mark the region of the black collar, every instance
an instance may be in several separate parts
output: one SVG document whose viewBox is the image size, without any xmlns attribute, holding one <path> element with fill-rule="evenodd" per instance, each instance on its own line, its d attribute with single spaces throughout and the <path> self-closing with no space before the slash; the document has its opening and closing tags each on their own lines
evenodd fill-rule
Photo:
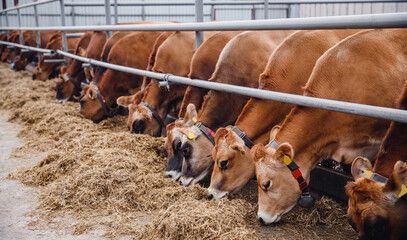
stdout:
<svg viewBox="0 0 407 240">
<path fill-rule="evenodd" d="M 194 125 L 198 127 L 202 133 L 204 133 L 209 140 L 210 140 L 213 145 L 215 145 L 215 139 L 214 141 L 215 134 L 211 129 L 205 126 L 200 122 L 195 122 L 195 124 Z"/>
<path fill-rule="evenodd" d="M 143 102 L 140 102 L 140 105 L 147 107 L 152 113 L 152 114 L 157 121 L 163 129 L 164 128 L 166 127 L 160 116 L 158 115 L 154 109 L 150 107 L 147 103 Z"/>
<path fill-rule="evenodd" d="M 234 131 L 244 142 L 247 147 L 251 149 L 254 145 L 254 143 L 249 139 L 245 133 L 241 131 L 235 126 L 232 127 L 232 131 Z"/>
<path fill-rule="evenodd" d="M 98 87 L 96 82 L 91 82 L 90 85 L 93 85 L 95 88 L 97 96 L 102 106 L 102 108 L 104 112 L 105 116 L 110 117 L 112 116 L 108 110 L 105 99 L 104 98 L 101 94 Z"/>
</svg>

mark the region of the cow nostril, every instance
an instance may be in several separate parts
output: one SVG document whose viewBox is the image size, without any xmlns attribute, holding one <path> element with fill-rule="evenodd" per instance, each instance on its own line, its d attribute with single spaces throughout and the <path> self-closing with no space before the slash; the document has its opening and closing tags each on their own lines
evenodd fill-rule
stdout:
<svg viewBox="0 0 407 240">
<path fill-rule="evenodd" d="M 209 193 L 208 196 L 208 200 L 212 200 L 214 196 L 212 195 L 214 194 Z"/>
<path fill-rule="evenodd" d="M 32 80 L 36 80 L 37 76 L 38 75 L 34 74 L 32 76 Z"/>
<path fill-rule="evenodd" d="M 264 221 L 262 217 L 259 217 L 258 219 L 261 224 L 262 225 L 266 226 L 267 225 Z"/>
<path fill-rule="evenodd" d="M 182 152 L 185 158 L 186 157 L 189 155 L 190 149 L 189 144 L 185 144 L 182 148 Z"/>
<path fill-rule="evenodd" d="M 132 125 L 133 125 L 133 129 L 134 133 L 136 133 L 140 134 L 144 132 L 144 130 L 145 126 L 144 121 L 140 120 L 135 120 L 137 121 L 134 121 Z"/>
</svg>

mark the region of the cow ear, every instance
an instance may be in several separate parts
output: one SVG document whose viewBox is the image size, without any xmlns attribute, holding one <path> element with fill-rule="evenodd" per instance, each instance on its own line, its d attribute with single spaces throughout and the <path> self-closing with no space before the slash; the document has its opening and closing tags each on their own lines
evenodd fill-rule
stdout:
<svg viewBox="0 0 407 240">
<path fill-rule="evenodd" d="M 279 130 L 280 130 L 281 126 L 280 125 L 276 125 L 271 129 L 270 134 L 270 140 L 274 139 Z"/>
<path fill-rule="evenodd" d="M 86 56 L 86 50 L 83 48 L 79 46 L 78 51 L 78 55 L 84 57 Z"/>
<path fill-rule="evenodd" d="M 62 66 L 60 69 L 61 74 L 62 74 L 66 73 L 67 69 L 67 66 Z"/>
<path fill-rule="evenodd" d="M 397 161 L 395 165 L 394 166 L 393 172 L 386 184 L 385 188 L 395 191 L 398 195 L 399 198 L 403 196 L 407 196 L 407 163 L 402 161 Z"/>
<path fill-rule="evenodd" d="M 117 104 L 124 107 L 129 107 L 127 106 L 133 103 L 134 103 L 134 96 L 136 95 L 132 95 L 130 96 L 122 96 L 118 98 L 116 102 L 117 102 Z"/>
<path fill-rule="evenodd" d="M 184 126 L 187 127 L 194 125 L 197 121 L 197 112 L 194 104 L 189 104 L 187 107 L 187 109 L 184 118 Z"/>
<path fill-rule="evenodd" d="M 256 163 L 257 162 L 261 159 L 266 155 L 266 151 L 264 145 L 260 144 L 256 144 L 255 147 L 254 145 L 250 151 L 250 153 L 254 162 Z"/>
<path fill-rule="evenodd" d="M 234 150 L 240 152 L 241 155 L 243 156 L 245 153 L 246 155 L 245 146 L 244 144 L 240 144 L 240 143 L 236 141 L 234 142 L 229 146 Z"/>
<path fill-rule="evenodd" d="M 291 159 L 295 158 L 294 157 L 294 150 L 292 146 L 288 143 L 282 143 L 277 149 L 274 154 L 274 158 L 278 161 L 280 162 L 284 162 L 284 156 L 288 156 Z"/>
<path fill-rule="evenodd" d="M 353 162 L 351 168 L 351 173 L 355 180 L 359 179 L 360 178 L 364 178 L 369 177 L 372 171 L 372 166 L 370 162 L 367 158 L 361 157 L 357 157 Z"/>
</svg>

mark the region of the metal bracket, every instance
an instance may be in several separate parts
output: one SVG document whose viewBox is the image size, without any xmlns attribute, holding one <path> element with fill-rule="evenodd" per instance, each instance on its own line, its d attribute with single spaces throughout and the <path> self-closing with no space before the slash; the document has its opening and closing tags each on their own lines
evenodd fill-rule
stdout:
<svg viewBox="0 0 407 240">
<path fill-rule="evenodd" d="M 159 87 L 165 87 L 167 91 L 170 91 L 170 86 L 172 85 L 176 85 L 176 83 L 170 82 L 169 79 L 170 76 L 174 76 L 171 74 L 165 74 L 163 78 L 163 81 L 160 81 L 158 84 Z"/>
<path fill-rule="evenodd" d="M 58 54 L 54 51 L 49 52 L 51 53 L 44 53 L 44 58 L 45 56 L 48 57 L 53 57 L 57 55 Z"/>
</svg>

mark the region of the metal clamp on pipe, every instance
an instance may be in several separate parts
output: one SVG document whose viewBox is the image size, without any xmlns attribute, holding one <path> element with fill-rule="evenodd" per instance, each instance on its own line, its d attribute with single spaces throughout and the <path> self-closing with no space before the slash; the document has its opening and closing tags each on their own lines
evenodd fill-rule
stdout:
<svg viewBox="0 0 407 240">
<path fill-rule="evenodd" d="M 158 84 L 159 87 L 165 87 L 168 92 L 170 90 L 170 86 L 172 85 L 176 85 L 176 83 L 170 82 L 169 79 L 170 76 L 174 76 L 172 74 L 168 74 L 168 73 L 164 75 L 163 80 L 165 81 L 160 81 Z"/>
<path fill-rule="evenodd" d="M 66 60 L 63 59 L 44 59 L 44 63 L 62 63 Z"/>
<path fill-rule="evenodd" d="M 51 57 L 52 57 L 56 56 L 56 52 L 53 50 L 52 49 L 50 53 L 44 53 L 44 56 Z"/>
</svg>

